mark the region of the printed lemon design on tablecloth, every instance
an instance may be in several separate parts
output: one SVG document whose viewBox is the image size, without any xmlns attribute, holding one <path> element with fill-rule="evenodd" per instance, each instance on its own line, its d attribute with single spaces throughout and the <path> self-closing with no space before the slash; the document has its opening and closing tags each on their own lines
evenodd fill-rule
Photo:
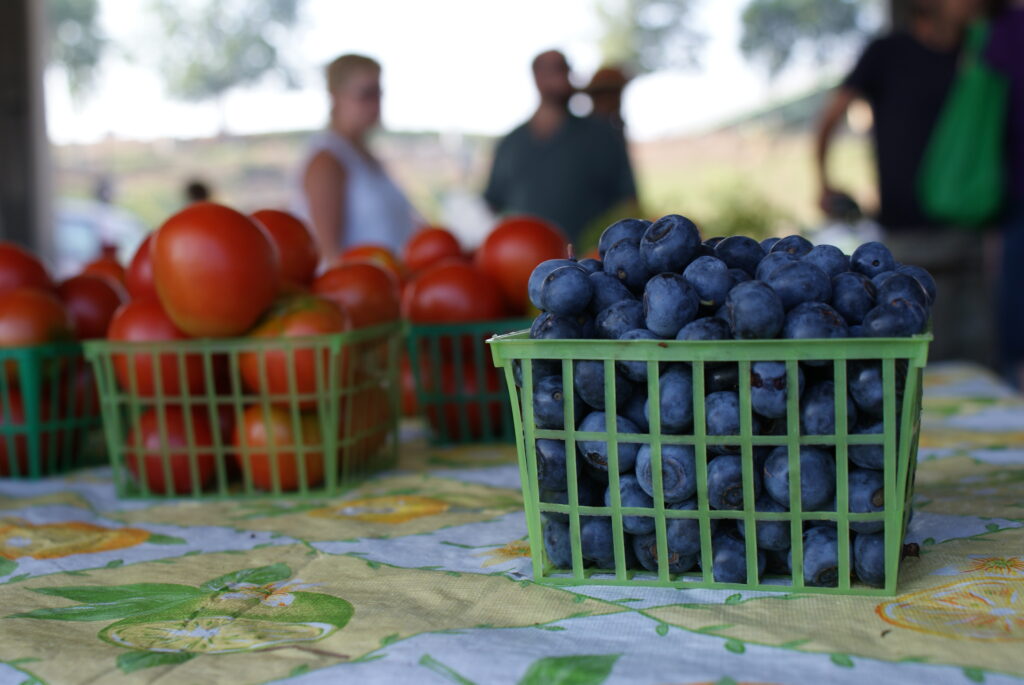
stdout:
<svg viewBox="0 0 1024 685">
<path fill-rule="evenodd" d="M 345 501 L 333 506 L 309 511 L 310 516 L 330 518 L 345 518 L 368 522 L 389 523 L 399 524 L 419 518 L 442 514 L 451 507 L 448 503 L 439 499 L 413 495 L 401 495 L 399 496 L 384 496 Z"/>
<path fill-rule="evenodd" d="M 149 531 L 133 528 L 109 528 L 84 522 L 74 521 L 46 524 L 31 524 L 19 519 L 0 520 L 0 557 L 12 560 L 27 557 L 38 559 L 53 559 L 77 554 L 101 552 L 135 546 L 146 541 L 150 535 Z"/>
<path fill-rule="evenodd" d="M 1024 580 L 991 578 L 968 580 L 908 594 L 896 601 L 879 604 L 875 610 L 883 620 L 900 627 L 950 638 L 1001 641 L 1024 641 Z"/>
<path fill-rule="evenodd" d="M 330 624 L 313 622 L 289 623 L 229 616 L 203 616 L 191 620 L 181 621 L 170 620 L 124 625 L 117 624 L 101 634 L 103 638 L 120 646 L 155 652 L 183 652 L 207 654 L 222 654 L 263 649 L 284 644 L 318 641 L 338 629 Z"/>
<path fill-rule="evenodd" d="M 1005 576 L 1011 577 L 1024 575 L 1024 558 L 1020 557 L 972 557 L 970 566 L 963 570 L 962 573 L 982 573 L 986 575 Z"/>
<path fill-rule="evenodd" d="M 513 560 L 519 558 L 529 558 L 531 554 L 529 543 L 527 540 L 514 540 L 498 548 L 490 550 L 480 553 L 474 556 L 485 556 L 489 559 L 482 566 L 487 567 Z"/>
</svg>

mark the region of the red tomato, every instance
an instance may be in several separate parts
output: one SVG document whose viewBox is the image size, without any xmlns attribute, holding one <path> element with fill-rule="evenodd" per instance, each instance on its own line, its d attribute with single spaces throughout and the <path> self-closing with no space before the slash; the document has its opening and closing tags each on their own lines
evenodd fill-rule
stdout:
<svg viewBox="0 0 1024 685">
<path fill-rule="evenodd" d="M 141 415 L 138 426 L 134 426 L 127 439 L 125 459 L 126 466 L 137 480 L 144 477 L 150 492 L 156 494 L 186 494 L 192 492 L 193 480 L 189 455 L 188 428 L 185 413 L 178 407 L 168 406 L 163 409 L 163 422 L 157 410 L 150 410 Z M 216 467 L 211 426 L 204 411 L 195 408 L 190 413 L 191 432 L 193 439 L 192 447 L 197 449 L 210 448 L 195 455 L 197 484 L 201 490 L 212 480 Z M 164 466 L 164 454 L 170 467 L 171 481 L 167 481 Z M 161 438 L 161 422 L 166 432 L 166 444 Z"/>
<path fill-rule="evenodd" d="M 490 415 L 490 434 L 497 434 L 501 425 L 503 403 L 495 401 L 485 403 L 474 401 L 465 403 L 443 400 L 439 403 L 428 404 L 424 408 L 427 419 L 433 430 L 440 435 L 443 429 L 445 439 L 460 441 L 489 437 L 484 435 L 482 403 Z M 479 381 L 474 363 L 464 364 L 461 369 L 462 378 L 460 383 L 457 374 L 457 368 L 454 364 L 446 362 L 441 367 L 440 385 L 426 368 L 423 380 L 429 392 L 440 393 L 446 398 L 459 399 L 470 398 L 479 393 L 497 393 L 500 389 L 499 377 L 495 368 L 489 364 L 484 365 L 484 383 Z M 463 428 L 463 416 L 466 422 Z"/>
<path fill-rule="evenodd" d="M 0 439 L 0 476 L 5 477 L 15 475 L 25 477 L 29 475 L 29 448 L 27 436 L 25 409 L 21 394 L 16 390 L 8 389 L 9 409 L 0 410 L 0 426 L 10 438 Z M 40 460 L 40 474 L 45 474 L 48 466 L 47 457 L 50 451 L 49 434 L 44 432 L 41 437 L 38 454 Z M 40 405 L 40 421 L 47 420 L 47 403 L 43 401 Z"/>
<path fill-rule="evenodd" d="M 327 270 L 314 281 L 312 288 L 314 293 L 337 303 L 350 313 L 354 329 L 397 320 L 400 315 L 399 284 L 394 276 L 383 268 L 368 261 L 344 262 Z"/>
<path fill-rule="evenodd" d="M 506 315 L 506 307 L 498 284 L 489 275 L 470 265 L 460 261 L 450 260 L 436 265 L 418 275 L 410 289 L 405 291 L 402 306 L 403 314 L 414 323 L 448 323 L 490 320 L 501 318 Z"/>
<path fill-rule="evenodd" d="M 316 244 L 310 231 L 302 221 L 288 212 L 270 209 L 264 209 L 254 213 L 250 216 L 264 227 L 278 249 L 280 260 L 280 274 L 283 282 L 291 284 L 307 285 L 312 281 L 319 262 L 319 256 Z"/>
<path fill-rule="evenodd" d="M 298 428 L 300 435 L 296 435 L 291 412 L 278 408 L 270 408 L 266 414 L 262 406 L 254 405 L 245 410 L 241 424 L 236 427 L 233 443 L 237 449 L 234 457 L 243 472 L 249 471 L 254 488 L 266 491 L 274 489 L 275 474 L 281 490 L 288 491 L 298 489 L 302 481 L 299 469 L 300 463 L 297 455 L 301 445 L 305 470 L 305 486 L 314 488 L 324 480 L 325 463 L 320 427 L 316 415 L 300 414 Z M 273 456 L 276 451 L 276 470 Z"/>
<path fill-rule="evenodd" d="M 73 325 L 76 337 L 81 340 L 106 337 L 107 329 L 115 311 L 122 305 L 127 298 L 124 288 L 105 278 L 87 274 L 83 274 L 64 281 L 58 288 L 58 295 L 64 303 Z"/>
<path fill-rule="evenodd" d="M 184 332 L 195 337 L 218 337 L 239 335 L 248 331 L 272 302 L 278 290 L 278 254 L 266 230 L 249 218 L 230 208 L 210 202 L 201 202 L 189 206 L 166 221 L 156 233 L 151 248 L 154 277 L 160 300 L 172 321 Z"/>
<path fill-rule="evenodd" d="M 81 273 L 85 275 L 92 275 L 107 279 L 119 286 L 124 287 L 126 278 L 126 273 L 124 267 L 119 263 L 115 257 L 109 256 L 103 256 L 89 263 L 84 266 Z"/>
<path fill-rule="evenodd" d="M 447 230 L 437 227 L 426 227 L 414 234 L 406 244 L 403 250 L 402 259 L 407 270 L 412 273 L 418 272 L 446 258 L 462 256 L 462 250 L 456 238 Z"/>
<path fill-rule="evenodd" d="M 399 371 L 402 400 L 402 415 L 406 417 L 413 417 L 419 414 L 418 398 L 416 392 L 416 379 L 414 374 L 409 356 L 403 354 L 400 360 Z"/>
<path fill-rule="evenodd" d="M 488 274 L 492 274 L 498 282 L 511 312 L 518 315 L 523 313 L 528 302 L 527 287 L 529 277 L 536 266 L 544 260 L 567 257 L 567 239 L 556 227 L 538 218 L 526 216 L 506 218 L 490 233 L 476 254 L 476 265 Z"/>
<path fill-rule="evenodd" d="M 378 386 L 369 386 L 348 397 L 342 404 L 342 411 L 339 429 L 341 443 L 340 456 L 349 469 L 357 470 L 365 467 L 371 458 L 376 455 L 385 444 L 391 427 L 392 411 L 388 392 Z M 351 405 L 351 411 L 347 416 L 345 409 Z"/>
<path fill-rule="evenodd" d="M 64 306 L 53 292 L 23 287 L 0 293 L 0 347 L 12 347 L 36 345 L 72 337 L 72 322 Z"/>
<path fill-rule="evenodd" d="M 305 409 L 317 405 L 317 394 L 326 391 L 327 385 L 325 378 L 329 365 L 329 350 L 321 348 L 319 362 L 317 349 L 312 347 L 296 349 L 290 354 L 284 345 L 273 349 L 252 349 L 239 354 L 239 367 L 243 381 L 251 392 L 270 394 L 278 403 L 290 403 L 295 394 L 303 395 L 298 404 Z M 321 297 L 311 295 L 292 298 L 280 303 L 249 336 L 255 338 L 285 338 L 344 332 L 351 329 L 351 321 L 346 311 L 334 302 Z M 261 358 L 266 381 L 266 388 L 261 381 Z M 295 385 L 293 390 L 289 382 L 290 371 L 294 376 Z"/>
<path fill-rule="evenodd" d="M 0 293 L 20 287 L 31 287 L 43 290 L 53 290 L 54 284 L 42 263 L 33 255 L 22 247 L 10 242 L 0 242 Z"/>
<path fill-rule="evenodd" d="M 157 297 L 156 287 L 153 278 L 153 267 L 151 257 L 151 247 L 154 233 L 150 233 L 140 245 L 130 263 L 125 275 L 125 284 L 129 293 L 132 298 L 140 298 L 149 296 Z"/>
<path fill-rule="evenodd" d="M 144 298 L 130 301 L 116 311 L 108 329 L 108 339 L 112 341 L 129 341 L 134 342 L 183 340 L 189 338 L 171 320 L 156 298 Z M 119 383 L 123 388 L 143 397 L 151 397 L 157 394 L 156 373 L 154 369 L 154 356 L 149 350 L 131 355 L 131 363 L 128 355 L 116 354 L 113 360 L 115 374 Z M 168 352 L 159 355 L 158 371 L 162 385 L 162 396 L 177 396 L 183 393 L 180 380 L 178 355 Z M 202 358 L 197 355 L 185 355 L 179 358 L 183 361 L 188 393 L 198 393 L 205 387 Z M 132 371 L 137 385 L 132 385 Z"/>
<path fill-rule="evenodd" d="M 392 273 L 399 282 L 404 280 L 405 274 L 401 263 L 391 250 L 381 245 L 365 244 L 351 247 L 342 253 L 336 263 L 358 262 L 369 261 Z"/>
</svg>

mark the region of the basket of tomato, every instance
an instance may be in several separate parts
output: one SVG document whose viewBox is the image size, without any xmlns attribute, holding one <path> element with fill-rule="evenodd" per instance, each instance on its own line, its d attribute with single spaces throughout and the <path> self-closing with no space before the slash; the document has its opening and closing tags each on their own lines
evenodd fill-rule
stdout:
<svg viewBox="0 0 1024 685">
<path fill-rule="evenodd" d="M 473 256 L 465 256 L 457 240 L 446 230 L 432 226 L 415 234 L 403 250 L 403 261 L 411 276 L 402 293 L 403 314 L 410 323 L 403 377 L 414 394 L 408 401 L 427 419 L 433 444 L 456 444 L 474 442 L 514 442 L 514 434 L 505 381 L 491 363 L 485 341 L 491 336 L 529 327 L 527 282 L 534 267 L 543 260 L 565 255 L 566 239 L 556 228 L 534 217 L 513 217 L 500 222 Z"/>
<path fill-rule="evenodd" d="M 96 371 L 106 443 L 120 496 L 201 496 L 329 495 L 351 487 L 369 475 L 393 464 L 397 455 L 398 369 L 402 324 L 398 316 L 398 283 L 389 273 L 368 262 L 341 263 L 315 276 L 319 259 L 309 229 L 288 213 L 266 210 L 247 216 L 221 205 L 201 202 L 178 213 L 162 225 L 134 258 L 132 269 L 148 275 L 130 302 L 116 312 L 105 339 L 86 343 L 86 354 Z"/>
</svg>

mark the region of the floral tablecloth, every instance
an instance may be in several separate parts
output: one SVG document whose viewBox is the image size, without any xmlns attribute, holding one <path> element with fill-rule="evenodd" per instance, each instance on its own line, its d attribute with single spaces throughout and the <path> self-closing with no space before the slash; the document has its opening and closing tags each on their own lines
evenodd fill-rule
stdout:
<svg viewBox="0 0 1024 685">
<path fill-rule="evenodd" d="M 912 541 L 920 543 L 921 556 L 903 561 L 899 596 L 887 599 L 744 592 L 600 587 L 553 589 L 532 582 L 514 451 L 505 447 L 429 448 L 414 431 L 406 431 L 400 467 L 333 501 L 118 501 L 105 468 L 38 482 L 0 481 L 0 683 L 398 683 L 507 683 L 595 685 L 599 683 L 1024 683 L 1024 401 L 978 367 L 952 365 L 928 370 Z"/>
</svg>

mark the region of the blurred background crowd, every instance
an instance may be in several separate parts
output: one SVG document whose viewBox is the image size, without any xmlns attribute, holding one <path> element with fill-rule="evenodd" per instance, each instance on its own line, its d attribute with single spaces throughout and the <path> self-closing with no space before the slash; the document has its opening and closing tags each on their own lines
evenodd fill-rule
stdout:
<svg viewBox="0 0 1024 685">
<path fill-rule="evenodd" d="M 30 0 L 21 3 L 40 59 L 54 224 L 48 252 L 58 273 L 70 273 L 105 249 L 127 259 L 147 233 L 185 203 L 212 198 L 246 211 L 271 206 L 290 208 L 307 219 L 326 255 L 354 242 L 400 243 L 418 224 L 446 225 L 471 250 L 501 214 L 532 212 L 559 224 L 582 254 L 594 246 L 602 228 L 619 217 L 683 213 L 696 221 L 706 236 L 740 233 L 756 237 L 798 233 L 845 248 L 882 235 L 897 255 L 934 272 L 945 308 L 936 312 L 935 358 L 973 358 L 1019 378 L 1024 345 L 1016 265 L 1024 255 L 1022 156 L 1024 10 L 1019 2 L 948 0 L 523 0 L 512 10 L 467 0 L 344 2 L 329 0 Z M 982 18 L 990 22 L 981 57 L 1010 81 L 1006 130 L 1006 188 L 997 210 L 969 229 L 929 216 L 920 206 L 916 179 L 932 133 L 965 61 L 967 30 Z M 19 219 L 1 205 L 0 228 L 7 235 Z"/>
</svg>

